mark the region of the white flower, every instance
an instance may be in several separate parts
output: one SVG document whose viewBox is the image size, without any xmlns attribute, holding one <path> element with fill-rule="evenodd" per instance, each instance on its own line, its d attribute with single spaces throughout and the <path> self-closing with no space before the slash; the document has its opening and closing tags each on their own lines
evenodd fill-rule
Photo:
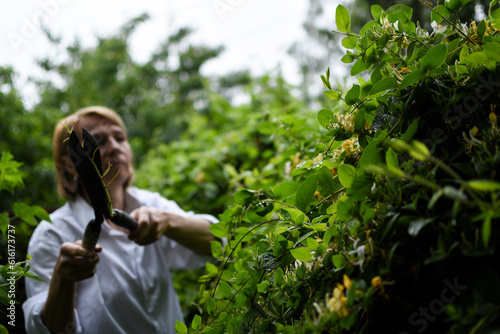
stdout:
<svg viewBox="0 0 500 334">
<path fill-rule="evenodd" d="M 433 21 L 431 24 L 432 29 L 433 27 L 433 34 L 439 34 L 445 32 L 446 28 L 446 26 L 439 25 L 436 21 Z"/>
<path fill-rule="evenodd" d="M 427 38 L 429 37 L 429 33 L 425 30 L 420 28 L 421 27 L 417 27 L 416 32 L 417 38 Z"/>
<path fill-rule="evenodd" d="M 355 240 L 355 241 L 353 245 L 355 249 L 349 252 L 349 255 L 355 255 L 359 258 L 357 262 L 356 260 L 356 264 L 360 266 L 360 269 L 362 273 L 363 271 L 363 266 L 366 256 L 366 245 L 362 245 L 358 247 L 359 239 Z"/>
<path fill-rule="evenodd" d="M 387 18 L 384 18 L 383 25 L 384 28 L 386 29 L 391 27 L 390 23 Z"/>
<path fill-rule="evenodd" d="M 464 34 L 467 34 L 468 30 L 467 25 L 464 23 L 461 24 L 461 29 Z"/>
</svg>

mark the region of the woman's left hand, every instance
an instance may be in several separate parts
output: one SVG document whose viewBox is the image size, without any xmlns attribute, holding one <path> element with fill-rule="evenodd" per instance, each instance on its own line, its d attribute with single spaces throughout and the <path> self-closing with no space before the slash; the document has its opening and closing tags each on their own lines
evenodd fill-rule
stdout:
<svg viewBox="0 0 500 334">
<path fill-rule="evenodd" d="M 137 220 L 138 224 L 137 228 L 129 233 L 129 239 L 140 245 L 147 245 L 155 242 L 163 236 L 168 237 L 198 254 L 205 255 L 211 255 L 211 241 L 217 240 L 210 231 L 210 222 L 202 218 L 192 216 L 186 217 L 164 210 L 152 207 L 140 207 L 132 212 L 130 215 Z"/>
<path fill-rule="evenodd" d="M 169 220 L 176 219 L 182 219 L 182 217 L 154 207 L 140 207 L 130 214 L 132 218 L 136 219 L 138 224 L 137 228 L 129 233 L 129 239 L 140 245 L 146 245 L 155 242 L 163 236 L 168 228 Z"/>
</svg>

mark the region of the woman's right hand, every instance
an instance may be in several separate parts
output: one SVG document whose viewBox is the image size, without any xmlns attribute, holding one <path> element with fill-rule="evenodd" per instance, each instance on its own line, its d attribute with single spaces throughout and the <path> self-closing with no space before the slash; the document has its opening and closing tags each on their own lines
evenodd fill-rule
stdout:
<svg viewBox="0 0 500 334">
<path fill-rule="evenodd" d="M 74 315 L 76 282 L 92 277 L 96 271 L 96 265 L 99 260 L 98 252 L 102 250 L 101 246 L 96 246 L 93 252 L 83 248 L 81 240 L 74 242 L 66 242 L 61 245 L 59 255 L 54 268 L 54 272 L 50 284 L 49 291 L 46 302 L 42 311 L 42 320 L 47 328 L 53 333 L 66 332 L 68 328 L 74 328 L 76 323 Z"/>
<path fill-rule="evenodd" d="M 96 271 L 96 266 L 99 261 L 99 257 L 97 253 L 103 249 L 99 246 L 96 246 L 94 251 L 90 251 L 84 248 L 83 248 L 81 240 L 72 243 L 68 242 L 63 243 L 60 248 L 60 253 L 54 268 L 54 274 L 60 282 L 72 283 L 92 277 Z"/>
</svg>

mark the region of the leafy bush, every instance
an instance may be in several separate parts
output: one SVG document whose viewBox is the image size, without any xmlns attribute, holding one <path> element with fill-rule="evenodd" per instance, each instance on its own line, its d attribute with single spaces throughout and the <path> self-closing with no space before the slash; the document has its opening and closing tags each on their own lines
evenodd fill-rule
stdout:
<svg viewBox="0 0 500 334">
<path fill-rule="evenodd" d="M 384 10 L 378 5 L 371 6 L 373 18 L 356 34 L 350 31 L 350 15 L 342 5 L 336 8 L 337 29 L 346 36 L 341 42 L 348 50 L 342 61 L 352 64 L 351 75 L 357 82 L 346 92 L 335 90 L 330 83 L 329 70 L 322 78 L 333 108 L 319 111 L 317 119 L 324 130 L 312 132 L 294 131 L 301 122 L 299 113 L 287 117 L 290 122 L 260 120 L 261 132 L 280 134 L 279 140 L 273 137 L 274 155 L 268 159 L 273 168 L 252 169 L 253 178 L 262 181 L 245 183 L 244 172 L 239 170 L 242 188 L 233 195 L 235 203 L 220 215 L 221 222 L 212 226 L 214 235 L 229 238 L 225 250 L 214 242 L 212 252 L 221 262 L 218 267 L 209 263 L 203 280 L 214 285 L 201 296 L 203 312 L 193 318 L 190 327 L 194 332 L 215 333 L 277 332 L 282 333 L 409 332 L 463 332 L 486 333 L 500 326 L 500 279 L 498 255 L 500 206 L 499 145 L 500 132 L 498 127 L 500 35 L 495 25 L 500 19 L 500 9 L 494 9 L 498 1 L 492 1 L 488 18 L 480 22 L 459 22 L 458 11 L 468 0 L 450 0 L 439 6 L 430 9 L 433 31 L 426 31 L 411 21 L 412 9 L 401 4 Z M 178 322 L 178 333 L 186 332 L 189 328 Z"/>
<path fill-rule="evenodd" d="M 18 284 L 23 282 L 24 277 L 35 279 L 40 279 L 36 273 L 30 271 L 30 256 L 25 253 L 27 246 L 27 236 L 32 227 L 36 225 L 40 219 L 44 219 L 50 222 L 50 218 L 45 210 L 39 206 L 30 206 L 22 202 L 14 202 L 12 209 L 13 213 L 11 216 L 8 211 L 0 213 L 0 234 L 5 237 L 0 240 L 1 251 L 0 253 L 2 261 L 7 263 L 4 265 L 0 265 L 0 303 L 3 304 L 0 310 L 1 313 L 5 314 L 5 324 L 12 329 L 24 327 L 23 313 L 19 304 L 25 300 L 24 284 Z M 22 163 L 13 160 L 13 155 L 6 151 L 2 151 L 0 159 L 0 191 L 7 191 L 12 193 L 15 189 L 24 186 L 23 177 L 26 175 L 20 169 Z M 0 332 L 4 333 L 8 333 L 7 328 L 2 324 L 0 324 Z M 21 257 L 24 261 L 18 261 Z M 26 255 L 28 259 L 25 262 Z"/>
</svg>

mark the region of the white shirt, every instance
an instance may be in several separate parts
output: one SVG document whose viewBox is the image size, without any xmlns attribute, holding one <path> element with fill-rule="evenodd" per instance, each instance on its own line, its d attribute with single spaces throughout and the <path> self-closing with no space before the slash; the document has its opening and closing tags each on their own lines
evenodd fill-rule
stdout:
<svg viewBox="0 0 500 334">
<path fill-rule="evenodd" d="M 171 278 L 170 269 L 191 269 L 204 266 L 208 258 L 199 256 L 169 238 L 163 237 L 155 243 L 144 246 L 140 246 L 129 240 L 124 232 L 110 228 L 108 223 L 104 221 L 98 242 L 102 247 L 96 273 L 93 277 L 77 282 L 75 302 L 76 333 L 175 333 L 174 328 L 176 320 L 183 321 L 182 311 Z M 35 230 L 29 242 L 28 253 L 32 257 L 31 270 L 38 274 L 44 281 L 42 282 L 25 278 L 27 299 L 23 306 L 27 333 L 51 333 L 42 323 L 41 312 L 46 300 L 50 282 L 61 245 L 65 242 L 73 242 L 82 238 L 87 223 L 95 216 L 92 208 L 81 196 L 74 201 L 68 202 L 62 207 L 51 214 L 52 223 L 42 221 Z M 191 212 L 184 212 L 175 202 L 167 200 L 158 194 L 135 188 L 128 188 L 125 209 L 129 212 L 140 206 L 156 207 L 186 216 L 196 216 Z M 195 215 L 213 223 L 218 220 L 209 215 Z"/>
</svg>

